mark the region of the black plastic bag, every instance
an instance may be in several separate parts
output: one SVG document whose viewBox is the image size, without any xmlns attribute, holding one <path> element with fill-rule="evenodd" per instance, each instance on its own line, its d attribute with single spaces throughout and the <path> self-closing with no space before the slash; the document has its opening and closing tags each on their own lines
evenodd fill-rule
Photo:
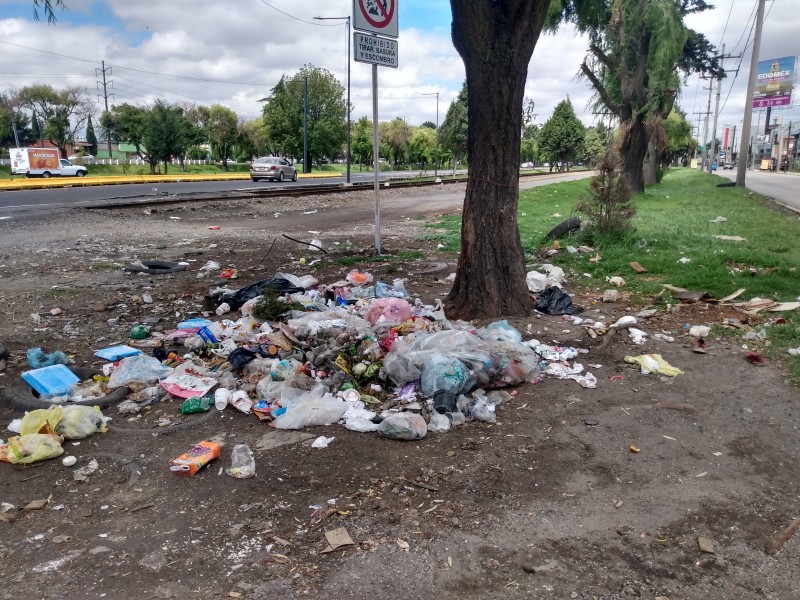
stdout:
<svg viewBox="0 0 800 600">
<path fill-rule="evenodd" d="M 304 288 L 295 286 L 288 279 L 272 277 L 272 278 L 261 280 L 240 289 L 232 294 L 224 294 L 219 301 L 228 303 L 231 311 L 236 311 L 249 300 L 261 295 L 267 290 L 273 290 L 282 294 L 285 293 L 291 294 L 305 292 Z"/>
<path fill-rule="evenodd" d="M 576 314 L 582 312 L 583 308 L 573 305 L 570 296 L 559 287 L 554 286 L 544 290 L 539 294 L 535 308 L 540 312 L 553 315 L 572 314 Z"/>
<path fill-rule="evenodd" d="M 237 348 L 230 353 L 228 357 L 228 362 L 235 368 L 240 368 L 244 366 L 255 359 L 257 355 L 256 353 L 244 348 Z"/>
</svg>

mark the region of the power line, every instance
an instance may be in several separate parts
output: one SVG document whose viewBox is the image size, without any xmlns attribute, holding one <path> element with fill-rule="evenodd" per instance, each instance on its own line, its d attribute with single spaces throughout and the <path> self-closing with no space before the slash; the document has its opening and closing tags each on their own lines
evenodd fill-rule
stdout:
<svg viewBox="0 0 800 600">
<path fill-rule="evenodd" d="M 749 18 L 745 23 L 745 26 L 739 39 L 734 47 L 732 48 L 731 53 L 736 51 L 744 36 L 748 29 L 748 24 L 749 26 L 751 19 L 755 24 L 755 15 L 758 4 L 758 0 L 755 2 Z M 751 30 L 752 32 L 752 25 Z"/>
<path fill-rule="evenodd" d="M 290 18 L 307 24 L 324 27 L 335 27 L 342 26 L 342 23 L 332 24 L 326 24 L 316 23 L 309 21 L 296 17 L 277 8 L 264 0 L 258 0 L 263 4 L 284 15 Z"/>
<path fill-rule="evenodd" d="M 99 61 L 75 57 L 54 52 L 31 47 L 0 40 L 0 44 L 12 46 L 43 53 L 50 55 L 57 56 L 63 58 L 67 58 L 73 60 L 95 64 L 98 64 Z"/>
</svg>

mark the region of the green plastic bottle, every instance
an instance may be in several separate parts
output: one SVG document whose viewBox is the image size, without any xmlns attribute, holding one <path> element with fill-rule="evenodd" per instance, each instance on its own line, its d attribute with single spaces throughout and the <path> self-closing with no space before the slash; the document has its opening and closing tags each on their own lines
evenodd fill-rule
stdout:
<svg viewBox="0 0 800 600">
<path fill-rule="evenodd" d="M 214 398 L 210 396 L 205 396 L 203 397 L 197 397 L 186 399 L 182 404 L 180 408 L 181 414 L 199 413 L 208 411 L 214 404 Z"/>
</svg>

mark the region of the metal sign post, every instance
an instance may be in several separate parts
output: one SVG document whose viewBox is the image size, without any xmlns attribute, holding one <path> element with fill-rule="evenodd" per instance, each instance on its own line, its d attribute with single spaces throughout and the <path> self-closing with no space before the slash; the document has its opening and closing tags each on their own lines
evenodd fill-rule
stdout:
<svg viewBox="0 0 800 600">
<path fill-rule="evenodd" d="M 378 125 L 378 65 L 398 69 L 398 45 L 396 39 L 399 33 L 398 18 L 398 0 L 353 0 L 354 26 L 354 61 L 372 64 L 373 124 L 373 159 L 375 206 L 374 224 L 375 248 L 377 254 L 381 254 L 379 175 L 380 163 Z"/>
</svg>

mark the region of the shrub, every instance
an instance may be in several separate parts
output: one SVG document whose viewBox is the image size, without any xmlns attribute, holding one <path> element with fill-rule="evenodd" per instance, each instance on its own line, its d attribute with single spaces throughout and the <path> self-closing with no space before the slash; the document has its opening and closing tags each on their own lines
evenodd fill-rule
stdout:
<svg viewBox="0 0 800 600">
<path fill-rule="evenodd" d="M 618 154 L 611 149 L 598 163 L 596 169 L 596 175 L 590 180 L 588 195 L 579 199 L 576 210 L 586 216 L 587 220 L 586 230 L 588 234 L 620 235 L 633 229 L 632 220 L 635 213 L 635 207 L 632 197 L 632 190 L 621 168 L 621 161 Z"/>
</svg>

